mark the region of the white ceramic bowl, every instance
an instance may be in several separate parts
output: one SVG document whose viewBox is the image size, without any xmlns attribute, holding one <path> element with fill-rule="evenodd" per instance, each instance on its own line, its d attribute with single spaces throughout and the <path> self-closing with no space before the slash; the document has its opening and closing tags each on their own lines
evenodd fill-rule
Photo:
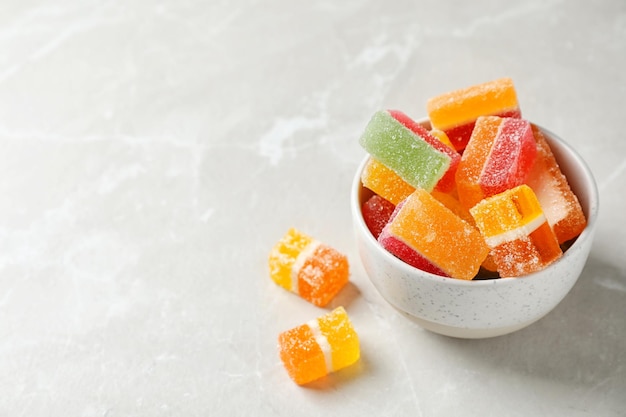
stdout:
<svg viewBox="0 0 626 417">
<path fill-rule="evenodd" d="M 497 336 L 513 332 L 529 325 L 546 315 L 565 297 L 580 276 L 591 248 L 597 221 L 599 204 L 598 189 L 589 167 L 574 149 L 554 134 L 540 127 L 571 187 L 579 199 L 588 222 L 586 228 L 559 260 L 542 271 L 517 278 L 507 278 L 467 281 L 433 275 L 406 264 L 382 248 L 367 228 L 361 212 L 361 206 L 371 195 L 371 191 L 363 187 L 360 179 L 362 171 L 368 158 L 366 157 L 357 170 L 352 186 L 351 207 L 358 251 L 364 267 L 371 281 L 380 293 L 391 305 L 426 329 L 437 333 L 460 338 L 481 338 Z M 426 120 L 423 125 L 430 127 Z"/>
</svg>

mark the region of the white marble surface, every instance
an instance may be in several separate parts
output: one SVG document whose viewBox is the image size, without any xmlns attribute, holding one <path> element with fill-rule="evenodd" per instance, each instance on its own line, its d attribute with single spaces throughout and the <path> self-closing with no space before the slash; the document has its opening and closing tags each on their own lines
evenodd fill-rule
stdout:
<svg viewBox="0 0 626 417">
<path fill-rule="evenodd" d="M 624 98 L 626 94 L 626 4 L 622 1 L 462 1 L 383 2 L 370 0 L 324 1 L 27 1 L 7 0 L 0 6 L 0 416 L 204 416 L 208 415 L 469 416 L 614 416 L 626 414 L 626 270 Z M 383 301 L 365 275 L 357 257 L 350 221 L 348 195 L 353 173 L 364 154 L 356 140 L 374 110 L 395 107 L 415 117 L 423 116 L 428 96 L 503 76 L 514 78 L 525 117 L 565 137 L 588 161 L 600 187 L 601 213 L 595 244 L 580 281 L 556 310 L 535 325 L 511 335 L 479 341 L 458 340 L 431 334 L 405 319 Z M 266 258 L 271 246 L 292 225 L 346 252 L 352 264 L 351 283 L 331 305 L 345 305 L 361 338 L 362 360 L 355 366 L 306 388 L 290 382 L 277 357 L 277 333 L 325 312 L 274 286 L 267 274 Z"/>
</svg>

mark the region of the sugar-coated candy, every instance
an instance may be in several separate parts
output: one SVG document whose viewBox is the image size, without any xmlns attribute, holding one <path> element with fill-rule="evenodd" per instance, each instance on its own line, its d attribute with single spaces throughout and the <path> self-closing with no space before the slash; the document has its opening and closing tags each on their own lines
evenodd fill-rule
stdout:
<svg viewBox="0 0 626 417">
<path fill-rule="evenodd" d="M 361 181 L 364 186 L 395 205 L 399 203 L 411 194 L 415 189 L 392 170 L 380 162 L 373 158 L 369 158 L 361 174 Z"/>
<path fill-rule="evenodd" d="M 537 148 L 537 157 L 528 178 L 527 183 L 534 191 L 541 205 L 545 215 L 555 234 L 560 245 L 578 236 L 586 226 L 586 218 L 578 199 L 571 189 L 555 158 L 551 149 L 540 129 L 533 125 L 533 131 Z"/>
<path fill-rule="evenodd" d="M 493 116 L 482 116 L 477 119 L 475 126 L 456 173 L 456 183 L 459 200 L 465 208 L 469 209 L 484 198 L 494 195 L 524 183 L 527 178 L 536 157 L 536 146 L 530 122 L 522 119 L 504 118 Z"/>
<path fill-rule="evenodd" d="M 555 235 L 547 221 L 540 204 L 531 188 L 524 184 L 485 199 L 470 209 L 470 213 L 474 218 L 477 226 L 491 250 L 491 254 L 501 277 L 515 277 L 538 271 L 555 261 L 561 256 L 562 252 Z"/>
<path fill-rule="evenodd" d="M 478 230 L 460 218 L 425 190 L 417 189 L 408 198 L 396 207 L 391 219 L 380 235 L 378 240 L 384 248 L 405 262 L 420 269 L 439 275 L 467 280 L 471 280 L 477 273 L 489 250 Z"/>
<path fill-rule="evenodd" d="M 449 192 L 455 187 L 455 173 L 462 156 L 451 147 L 446 145 L 444 141 L 447 137 L 444 132 L 438 137 L 434 136 L 431 132 L 402 112 L 397 110 L 390 110 L 389 112 L 394 118 L 420 138 L 437 150 L 447 155 L 450 159 L 449 167 L 435 186 L 435 189 L 444 192 Z"/>
<path fill-rule="evenodd" d="M 389 220 L 395 208 L 395 205 L 375 193 L 362 205 L 362 214 L 365 222 L 368 228 L 374 237 L 378 238 L 382 230 Z"/>
<path fill-rule="evenodd" d="M 333 311 L 280 334 L 278 340 L 280 358 L 289 376 L 298 384 L 305 384 L 355 363 L 360 358 L 360 349 L 358 336 L 344 308 L 339 306 Z"/>
<path fill-rule="evenodd" d="M 504 117 L 522 117 L 512 79 L 508 78 L 502 78 L 488 82 L 449 92 L 429 99 L 427 103 L 427 111 L 433 128 L 439 129 L 445 132 L 457 151 L 464 151 L 473 130 L 476 119 L 480 116 L 494 115 Z"/>
<path fill-rule="evenodd" d="M 447 152 L 438 149 L 408 128 L 399 121 L 388 111 L 379 111 L 373 115 L 360 139 L 361 146 L 374 158 L 398 174 L 401 178 L 412 186 L 422 188 L 431 191 L 444 176 L 451 166 L 452 159 Z M 445 146 L 426 131 L 428 136 L 441 145 Z"/>
<path fill-rule="evenodd" d="M 323 307 L 347 284 L 349 276 L 349 264 L 346 256 L 342 254 L 335 249 L 295 229 L 291 228 L 271 250 L 269 258 L 270 277 L 280 286 L 299 295 L 306 300 L 318 306 Z"/>
<path fill-rule="evenodd" d="M 584 230 L 587 222 L 580 203 L 560 169 L 551 148 L 541 130 L 522 117 L 513 81 L 509 77 L 495 80 L 442 94 L 427 101 L 427 108 L 430 124 L 418 123 L 400 111 L 388 110 L 375 113 L 358 142 L 371 156 L 361 175 L 361 184 L 375 194 L 362 205 L 362 213 L 370 230 L 384 248 L 410 265 L 438 275 L 471 280 L 480 266 L 480 279 L 523 275 L 543 268 L 560 257 L 564 248 Z M 478 234 L 480 242 L 468 251 L 472 260 L 464 258 L 470 245 L 459 238 L 461 229 L 473 240 Z"/>
</svg>

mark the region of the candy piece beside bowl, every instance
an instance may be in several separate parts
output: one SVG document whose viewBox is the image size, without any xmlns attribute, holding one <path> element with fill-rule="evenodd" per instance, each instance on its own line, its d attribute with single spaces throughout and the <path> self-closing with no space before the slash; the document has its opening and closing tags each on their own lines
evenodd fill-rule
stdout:
<svg viewBox="0 0 626 417">
<path fill-rule="evenodd" d="M 597 222 L 599 202 L 597 185 L 588 166 L 576 151 L 563 140 L 543 127 L 532 126 L 543 133 L 571 187 L 579 200 L 587 220 L 587 225 L 583 231 L 565 251 L 562 257 L 544 269 L 521 277 L 473 280 L 469 281 L 440 276 L 415 268 L 397 258 L 383 248 L 369 230 L 362 215 L 362 205 L 374 194 L 362 185 L 361 175 L 370 157 L 365 158 L 357 170 L 351 192 L 351 208 L 358 251 L 363 265 L 371 281 L 385 300 L 402 313 L 424 328 L 439 334 L 462 338 L 484 338 L 502 335 L 522 329 L 540 319 L 553 310 L 568 293 L 580 276 L 590 251 Z M 430 128 L 429 121 L 420 122 L 426 129 Z"/>
</svg>

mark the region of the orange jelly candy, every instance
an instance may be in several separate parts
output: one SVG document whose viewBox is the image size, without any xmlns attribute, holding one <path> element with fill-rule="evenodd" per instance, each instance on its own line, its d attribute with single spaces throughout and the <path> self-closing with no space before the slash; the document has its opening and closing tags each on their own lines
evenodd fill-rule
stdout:
<svg viewBox="0 0 626 417">
<path fill-rule="evenodd" d="M 290 377 L 298 384 L 302 385 L 353 364 L 360 358 L 359 338 L 343 307 L 338 307 L 329 313 L 280 334 L 278 338 L 279 354 L 285 368 Z"/>
<path fill-rule="evenodd" d="M 547 221 L 540 204 L 531 188 L 526 185 L 521 185 L 512 189 L 488 198 L 475 205 L 470 211 L 475 220 L 477 226 L 491 250 L 491 254 L 501 277 L 515 277 L 538 271 L 560 258 L 562 251 L 554 234 Z"/>
<path fill-rule="evenodd" d="M 378 240 L 384 248 L 399 258 L 413 266 L 435 274 L 466 280 L 471 280 L 476 276 L 481 264 L 488 254 L 489 250 L 479 232 L 471 225 L 464 221 L 426 191 L 422 189 L 416 189 L 396 210 L 389 223 L 385 227 Z"/>
<path fill-rule="evenodd" d="M 513 81 L 509 78 L 502 78 L 488 82 L 449 92 L 429 99 L 427 103 L 427 110 L 433 128 L 444 131 L 456 150 L 460 152 L 464 150 L 467 145 L 476 121 L 479 116 L 496 115 L 494 116 L 520 118 L 521 114 Z"/>
<path fill-rule="evenodd" d="M 347 284 L 349 276 L 349 264 L 346 256 L 329 246 L 293 228 L 291 228 L 270 252 L 269 263 L 270 277 L 280 286 L 299 295 L 306 300 L 318 306 L 323 307 Z"/>
</svg>

